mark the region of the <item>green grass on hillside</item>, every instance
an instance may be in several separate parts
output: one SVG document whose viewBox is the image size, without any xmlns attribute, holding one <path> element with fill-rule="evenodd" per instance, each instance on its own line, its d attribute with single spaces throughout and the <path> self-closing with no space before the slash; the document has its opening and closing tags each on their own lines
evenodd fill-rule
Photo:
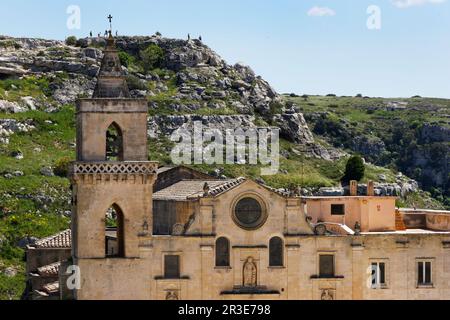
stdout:
<svg viewBox="0 0 450 320">
<path fill-rule="evenodd" d="M 322 139 L 335 146 L 351 152 L 357 148 L 368 161 L 403 173 L 419 182 L 424 190 L 429 191 L 431 195 L 450 209 L 450 176 L 446 177 L 447 161 L 450 143 L 444 139 L 430 140 L 429 131 L 424 136 L 423 129 L 430 125 L 446 128 L 450 127 L 450 99 L 444 99 L 415 97 L 411 98 L 379 98 L 357 97 L 315 96 L 306 96 L 302 97 L 285 94 L 284 98 L 287 104 L 297 105 L 303 113 L 318 141 Z M 370 143 L 372 147 L 379 148 L 380 152 L 364 150 L 365 145 Z M 356 146 L 353 144 L 355 137 L 360 139 Z"/>
<path fill-rule="evenodd" d="M 20 297 L 25 286 L 24 277 L 24 251 L 17 247 L 18 240 L 28 236 L 40 238 L 53 234 L 69 227 L 70 219 L 62 213 L 70 209 L 69 182 L 67 178 L 55 177 L 46 177 L 40 174 L 40 169 L 45 166 L 53 166 L 58 159 L 65 157 L 74 157 L 74 150 L 73 145 L 75 136 L 73 107 L 64 107 L 59 113 L 47 113 L 35 111 L 11 115 L 0 114 L 0 118 L 6 118 L 24 121 L 31 119 L 36 129 L 26 133 L 13 134 L 10 138 L 10 145 L 0 145 L 0 236 L 1 240 L 0 251 L 0 299 L 16 299 Z M 1 271 L 8 267 L 13 267 L 18 270 L 18 275 L 9 279 Z M 5 179 L 5 174 L 10 174 L 16 171 L 22 171 L 24 175 Z M 17 161 L 10 153 L 20 151 L 25 158 Z"/>
<path fill-rule="evenodd" d="M 65 106 L 59 112 L 47 113 L 40 111 L 32 111 L 16 114 L 0 114 L 0 119 L 14 119 L 28 122 L 36 128 L 28 133 L 12 134 L 9 145 L 0 145 L 0 299 L 18 299 L 24 288 L 24 251 L 17 247 L 17 242 L 27 236 L 41 238 L 55 233 L 68 227 L 70 220 L 63 212 L 70 210 L 70 197 L 69 182 L 67 178 L 54 176 L 50 177 L 43 176 L 39 171 L 44 167 L 55 167 L 63 158 L 75 159 L 75 115 L 73 106 Z M 312 158 L 304 158 L 294 152 L 297 146 L 282 139 L 281 144 L 282 155 L 279 175 L 262 177 L 268 185 L 278 188 L 291 188 L 299 185 L 315 187 L 337 185 L 344 172 L 345 158 L 335 163 Z M 294 98 L 305 112 L 335 110 L 334 117 L 338 120 L 340 115 L 345 115 L 355 126 L 365 130 L 364 124 L 387 115 L 382 111 L 369 112 L 353 109 L 353 103 L 363 106 L 376 104 L 378 100 L 374 100 L 342 98 L 339 103 L 343 105 L 343 109 L 334 107 L 337 98 L 310 97 L 306 102 L 299 98 Z M 66 75 L 62 74 L 55 79 L 29 77 L 21 79 L 0 81 L 0 98 L 18 102 L 21 96 L 46 97 L 50 81 L 60 81 Z M 150 115 L 159 114 L 171 114 L 166 105 L 174 101 L 170 99 L 177 91 L 174 74 L 163 71 L 153 70 L 166 78 L 167 91 L 149 98 L 149 102 L 155 102 L 159 108 L 150 111 Z M 193 167 L 205 172 L 209 172 L 218 167 L 222 167 L 226 176 L 231 177 L 244 176 L 255 179 L 260 176 L 261 165 L 226 165 L 220 166 L 197 165 Z M 166 138 L 149 141 L 149 152 L 151 160 L 159 161 L 161 165 L 171 163 L 170 154 L 173 144 Z M 367 165 L 364 181 L 369 179 L 376 180 L 380 174 L 384 174 L 390 182 L 395 181 L 395 172 L 388 169 Z M 211 110 L 203 108 L 196 113 L 203 114 L 233 114 L 234 110 L 230 109 Z M 18 270 L 18 274 L 11 278 L 6 277 L 1 271 L 11 266 Z M 412 195 L 410 200 L 406 199 L 401 205 L 412 203 L 420 203 L 421 195 Z M 21 152 L 25 158 L 18 160 L 11 155 L 15 152 Z M 257 124 L 267 125 L 263 119 L 257 117 Z M 23 176 L 12 175 L 16 171 L 23 171 Z M 274 110 L 279 107 L 273 106 Z"/>
</svg>

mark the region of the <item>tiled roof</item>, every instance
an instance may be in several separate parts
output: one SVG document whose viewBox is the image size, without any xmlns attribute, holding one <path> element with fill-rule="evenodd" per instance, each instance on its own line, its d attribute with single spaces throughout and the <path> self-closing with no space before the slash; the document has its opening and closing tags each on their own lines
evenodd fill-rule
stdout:
<svg viewBox="0 0 450 320">
<path fill-rule="evenodd" d="M 44 266 L 43 266 L 37 269 L 39 275 L 46 277 L 57 276 L 59 275 L 60 263 L 61 262 L 57 262 L 52 264 Z"/>
<path fill-rule="evenodd" d="M 68 229 L 66 230 L 61 232 L 55 235 L 39 240 L 35 243 L 35 247 L 38 248 L 71 248 L 72 243 L 71 238 L 71 231 L 72 230 Z"/>
<path fill-rule="evenodd" d="M 164 172 L 169 171 L 175 168 L 176 167 L 163 166 L 165 167 L 160 167 L 157 169 L 157 173 L 159 174 Z"/>
<path fill-rule="evenodd" d="M 239 179 L 223 180 L 183 180 L 153 194 L 153 200 L 165 200 L 184 201 L 189 199 L 193 199 L 205 196 L 216 196 L 225 191 L 229 190 L 245 181 L 244 177 Z M 207 184 L 208 189 L 205 191 L 205 184 Z"/>
<path fill-rule="evenodd" d="M 153 200 L 164 200 L 183 201 L 191 199 L 195 199 L 201 197 L 215 197 L 240 185 L 248 179 L 240 177 L 236 179 L 218 180 L 183 180 L 157 192 L 153 196 Z M 276 189 L 261 183 L 255 182 L 260 186 L 283 197 L 300 197 L 293 192 L 282 189 Z M 207 184 L 207 188 L 205 191 L 205 184 Z"/>
<path fill-rule="evenodd" d="M 58 281 L 51 283 L 47 284 L 42 287 L 42 291 L 43 291 L 48 294 L 52 294 L 60 292 L 59 291 L 59 281 Z"/>
<path fill-rule="evenodd" d="M 211 188 L 210 189 L 208 193 L 208 196 L 216 196 L 233 188 L 239 185 L 245 181 L 246 181 L 246 179 L 241 177 L 240 178 L 229 180 L 225 183 Z"/>
</svg>

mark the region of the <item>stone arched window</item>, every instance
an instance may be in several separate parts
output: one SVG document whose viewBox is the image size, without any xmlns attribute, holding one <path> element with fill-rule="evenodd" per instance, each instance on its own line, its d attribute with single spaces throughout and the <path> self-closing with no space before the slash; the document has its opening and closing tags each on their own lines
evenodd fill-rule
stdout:
<svg viewBox="0 0 450 320">
<path fill-rule="evenodd" d="M 113 122 L 108 128 L 106 132 L 106 161 L 123 161 L 123 137 L 121 129 L 117 123 Z"/>
<path fill-rule="evenodd" d="M 283 240 L 279 237 L 274 237 L 270 239 L 269 246 L 269 265 L 272 267 L 282 267 L 283 265 Z"/>
<path fill-rule="evenodd" d="M 125 257 L 124 229 L 124 216 L 122 211 L 118 205 L 114 204 L 107 210 L 105 220 L 105 255 L 108 257 Z"/>
<path fill-rule="evenodd" d="M 230 243 L 228 239 L 224 237 L 221 237 L 216 240 L 215 250 L 216 252 L 216 266 L 219 267 L 229 267 L 230 265 Z"/>
</svg>

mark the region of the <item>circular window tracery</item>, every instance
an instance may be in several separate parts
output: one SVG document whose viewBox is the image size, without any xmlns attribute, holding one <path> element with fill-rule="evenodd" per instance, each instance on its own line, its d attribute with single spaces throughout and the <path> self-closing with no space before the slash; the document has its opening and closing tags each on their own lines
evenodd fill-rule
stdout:
<svg viewBox="0 0 450 320">
<path fill-rule="evenodd" d="M 233 219 L 237 225 L 244 229 L 251 230 L 257 229 L 262 226 L 265 222 L 267 217 L 266 216 L 265 208 L 261 202 L 256 199 L 252 197 L 244 197 L 238 201 L 234 207 L 233 214 Z"/>
</svg>

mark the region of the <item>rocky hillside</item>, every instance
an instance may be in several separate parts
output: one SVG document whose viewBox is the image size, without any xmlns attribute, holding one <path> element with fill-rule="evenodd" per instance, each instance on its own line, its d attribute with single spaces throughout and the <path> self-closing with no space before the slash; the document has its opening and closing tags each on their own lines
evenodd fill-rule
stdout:
<svg viewBox="0 0 450 320">
<path fill-rule="evenodd" d="M 388 167 L 405 174 L 418 181 L 421 188 L 430 192 L 434 197 L 450 208 L 450 100 L 415 97 L 408 99 L 389 99 L 361 97 L 337 97 L 331 94 L 327 97 L 284 95 L 289 104 L 295 104 L 299 106 L 299 110 L 304 113 L 307 121 L 316 138 L 325 140 L 335 147 L 351 152 L 357 152 L 364 156 L 366 160 L 380 166 Z M 384 180 L 385 176 L 380 176 L 380 180 Z"/>
<path fill-rule="evenodd" d="M 399 205 L 435 208 L 441 208 L 448 194 L 445 184 L 445 173 L 448 169 L 448 127 L 440 122 L 447 120 L 449 101 L 419 99 L 405 100 L 412 113 L 411 120 L 407 120 L 397 108 L 403 104 L 392 105 L 387 99 L 282 96 L 248 67 L 240 64 L 230 65 L 199 40 L 186 41 L 153 36 L 118 38 L 117 44 L 132 96 L 147 98 L 149 108 L 148 133 L 150 144 L 150 158 L 170 165 L 169 153 L 172 145 L 167 136 L 179 127 L 190 127 L 194 121 L 202 121 L 205 126 L 225 129 L 278 126 L 282 130 L 280 174 L 263 178 L 263 182 L 273 187 L 292 189 L 302 184 L 304 194 L 336 195 L 345 193 L 339 185 L 348 154 L 359 151 L 367 160 L 365 181 L 370 179 L 378 182 L 376 192 L 380 194 L 402 196 Z M 23 248 L 30 242 L 68 227 L 70 219 L 70 194 L 66 163 L 75 158 L 74 100 L 92 95 L 105 39 L 69 39 L 68 43 L 48 40 L 0 37 L 0 299 L 19 298 L 23 287 Z M 198 164 L 197 169 L 222 177 L 246 176 L 261 180 L 259 166 L 237 165 L 211 166 Z M 431 198 L 429 193 L 422 191 L 419 186 L 426 188 L 440 201 Z M 408 140 L 409 135 L 414 137 L 415 144 Z M 429 107 L 418 107 L 422 103 Z"/>
<path fill-rule="evenodd" d="M 149 101 L 149 114 L 156 116 L 152 118 L 151 137 L 171 133 L 170 128 L 176 128 L 192 121 L 192 114 L 196 115 L 211 127 L 217 126 L 231 128 L 247 125 L 276 125 L 280 127 L 282 135 L 291 142 L 307 145 L 307 151 L 312 155 L 329 160 L 338 158 L 343 155 L 332 148 L 328 150 L 316 144 L 302 115 L 293 108 L 286 109 L 281 98 L 265 80 L 258 76 L 247 66 L 239 64 L 230 66 L 214 52 L 199 40 L 185 41 L 155 37 L 117 38 L 117 46 L 121 51 L 121 59 L 128 76 L 128 82 L 133 97 L 146 97 Z M 88 96 L 92 94 L 105 40 L 101 38 L 80 39 L 75 46 L 68 46 L 61 42 L 33 39 L 18 39 L 4 38 L 0 43 L 0 79 L 7 79 L 13 77 L 33 76 L 45 86 L 42 96 L 8 97 L 9 91 L 5 89 L 3 95 L 4 100 L 0 102 L 0 111 L 14 113 L 37 109 L 48 112 L 55 112 L 63 105 L 72 104 L 79 96 Z M 223 118 L 226 114 L 234 117 Z"/>
</svg>

